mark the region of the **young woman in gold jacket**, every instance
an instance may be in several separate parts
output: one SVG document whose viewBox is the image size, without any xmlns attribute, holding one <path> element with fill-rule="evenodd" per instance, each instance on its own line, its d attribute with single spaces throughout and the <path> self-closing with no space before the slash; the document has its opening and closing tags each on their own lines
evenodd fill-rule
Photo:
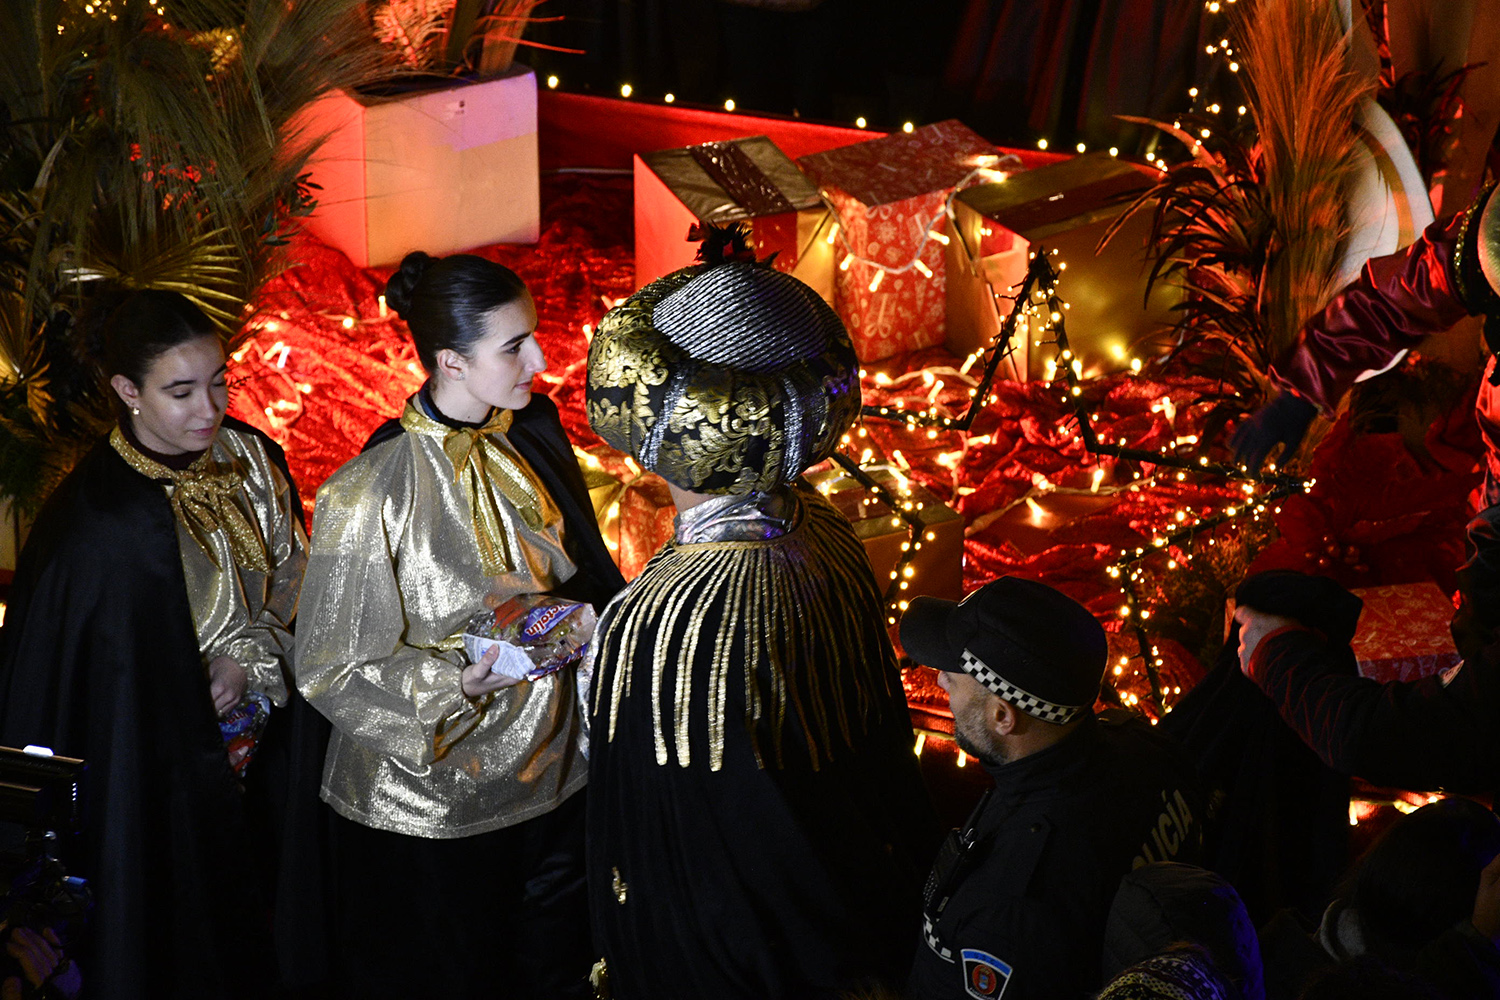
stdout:
<svg viewBox="0 0 1500 1000">
<path fill-rule="evenodd" d="M 348 994 L 361 997 L 586 997 L 590 961 L 582 850 L 584 764 L 576 683 L 570 669 L 524 683 L 490 672 L 493 655 L 470 665 L 459 637 L 474 611 L 520 594 L 549 593 L 602 606 L 624 584 L 602 541 L 584 483 L 552 401 L 530 387 L 546 363 L 534 336 L 538 319 L 528 291 L 514 272 L 476 256 L 413 253 L 388 283 L 387 300 L 407 323 L 429 379 L 394 420 L 320 489 L 302 606 L 297 669 L 298 687 L 335 725 L 324 772 L 323 798 L 334 811 L 339 975 Z"/>
<path fill-rule="evenodd" d="M 63 851 L 70 872 L 90 880 L 96 902 L 87 936 L 67 943 L 85 971 L 90 997 L 120 998 L 269 996 L 275 968 L 263 886 L 270 854 L 285 845 L 253 792 L 273 760 L 282 779 L 289 771 L 283 751 L 269 736 L 245 775 L 249 796 L 235 774 L 246 748 L 228 749 L 219 721 L 255 701 L 276 720 L 289 698 L 287 668 L 306 545 L 299 508 L 278 447 L 253 428 L 225 419 L 228 392 L 223 342 L 202 310 L 178 293 L 150 289 L 94 301 L 97 359 L 121 405 L 119 425 L 82 459 L 41 510 L 19 561 L 0 649 L 0 743 L 15 747 L 33 744 L 85 760 L 82 837 Z"/>
</svg>

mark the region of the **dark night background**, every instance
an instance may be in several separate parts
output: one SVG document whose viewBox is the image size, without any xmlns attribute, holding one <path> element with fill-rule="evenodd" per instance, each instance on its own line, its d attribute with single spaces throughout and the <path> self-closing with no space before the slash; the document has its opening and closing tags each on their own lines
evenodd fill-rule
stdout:
<svg viewBox="0 0 1500 1000">
<path fill-rule="evenodd" d="M 863 115 L 871 128 L 887 130 L 956 116 L 1001 145 L 1030 146 L 1044 136 L 1059 150 L 1078 143 L 1136 149 L 1140 131 L 1116 121 L 1117 113 L 1166 118 L 1187 108 L 1187 91 L 1203 68 L 1202 3 L 1197 0 L 823 0 L 810 10 L 792 11 L 728 0 L 549 0 L 534 13 L 565 20 L 530 26 L 527 38 L 587 50 L 580 56 L 524 48 L 517 56 L 545 76 L 556 73 L 566 90 L 618 96 L 621 83 L 631 83 L 634 99 L 658 101 L 669 91 L 684 105 L 719 106 L 732 97 L 740 111 L 789 115 L 847 125 Z"/>
</svg>

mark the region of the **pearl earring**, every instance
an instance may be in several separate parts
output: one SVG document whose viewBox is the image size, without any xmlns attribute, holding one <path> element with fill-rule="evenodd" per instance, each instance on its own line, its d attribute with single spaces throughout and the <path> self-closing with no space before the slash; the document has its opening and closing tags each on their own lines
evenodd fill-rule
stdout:
<svg viewBox="0 0 1500 1000">
<path fill-rule="evenodd" d="M 131 413 L 135 416 L 139 416 L 141 411 L 138 407 L 132 407 Z"/>
</svg>

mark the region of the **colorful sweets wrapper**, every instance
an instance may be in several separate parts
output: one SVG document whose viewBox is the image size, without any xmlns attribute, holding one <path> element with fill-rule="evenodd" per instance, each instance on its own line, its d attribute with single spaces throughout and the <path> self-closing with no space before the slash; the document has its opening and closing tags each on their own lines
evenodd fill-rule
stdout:
<svg viewBox="0 0 1500 1000">
<path fill-rule="evenodd" d="M 493 648 L 499 647 L 499 654 L 490 672 L 522 680 L 534 680 L 581 662 L 593 637 L 597 619 L 592 606 L 543 595 L 522 595 L 508 600 L 493 610 L 480 611 L 471 617 L 463 635 L 464 648 L 471 662 L 477 663 Z"/>
<path fill-rule="evenodd" d="M 232 758 L 237 751 L 244 750 L 244 755 L 232 766 L 237 776 L 243 776 L 248 767 L 267 724 L 272 706 L 268 697 L 260 692 L 250 690 L 239 704 L 218 721 L 226 749 Z"/>
</svg>

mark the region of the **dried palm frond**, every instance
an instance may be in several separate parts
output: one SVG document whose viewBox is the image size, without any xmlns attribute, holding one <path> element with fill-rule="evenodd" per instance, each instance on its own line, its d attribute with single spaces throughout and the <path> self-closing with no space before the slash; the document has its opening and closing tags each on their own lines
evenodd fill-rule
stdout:
<svg viewBox="0 0 1500 1000">
<path fill-rule="evenodd" d="M 254 292 L 280 267 L 289 227 L 311 207 L 304 166 L 318 139 L 295 130 L 296 114 L 330 88 L 363 83 L 379 64 L 379 52 L 360 16 L 360 0 L 289 3 L 277 0 L 97 0 L 87 5 L 59 0 L 0 4 L 0 159 L 0 494 L 34 507 L 54 477 L 40 473 L 54 457 L 64 468 L 76 443 L 110 415 L 97 382 L 71 346 L 66 320 L 101 286 L 172 288 L 197 301 L 229 337 L 237 333 Z"/>
<path fill-rule="evenodd" d="M 1136 212 L 1152 210 L 1150 285 L 1166 280 L 1184 287 L 1168 362 L 1219 380 L 1210 434 L 1235 414 L 1254 408 L 1276 391 L 1267 373 L 1271 364 L 1293 341 L 1304 322 L 1331 299 L 1340 252 L 1347 237 L 1346 204 L 1356 162 L 1355 111 L 1371 85 L 1348 72 L 1347 46 L 1331 6 L 1319 0 L 1262 0 L 1239 27 L 1246 100 L 1257 132 L 1245 137 L 1222 131 L 1213 120 L 1188 116 L 1171 123 L 1132 118 L 1126 120 L 1159 129 L 1182 143 L 1188 158 L 1168 166 L 1105 235 L 1105 242 Z"/>
<path fill-rule="evenodd" d="M 546 0 L 383 0 L 371 13 L 375 36 L 388 53 L 388 62 L 404 73 L 417 74 L 494 76 L 505 73 L 511 66 L 518 46 L 523 45 L 582 55 L 582 51 L 527 40 L 522 36 L 528 24 L 563 20 L 562 16 L 538 17 L 533 12 Z"/>
<path fill-rule="evenodd" d="M 1253 15 L 1237 24 L 1245 57 L 1245 91 L 1259 136 L 1265 209 L 1277 224 L 1260 288 L 1259 314 L 1271 344 L 1278 353 L 1292 344 L 1305 321 L 1329 302 L 1338 289 L 1338 262 L 1349 233 L 1347 207 L 1358 165 L 1358 142 L 1353 126 L 1362 100 L 1374 93 L 1374 81 L 1362 77 L 1349 66 L 1349 43 L 1333 6 L 1323 0 L 1261 0 Z"/>
<path fill-rule="evenodd" d="M 408 70 L 421 72 L 440 64 L 448 34 L 449 17 L 453 8 L 453 0 L 389 0 L 376 8 L 373 15 L 373 23 L 377 40 L 391 52 L 399 65 Z"/>
</svg>

